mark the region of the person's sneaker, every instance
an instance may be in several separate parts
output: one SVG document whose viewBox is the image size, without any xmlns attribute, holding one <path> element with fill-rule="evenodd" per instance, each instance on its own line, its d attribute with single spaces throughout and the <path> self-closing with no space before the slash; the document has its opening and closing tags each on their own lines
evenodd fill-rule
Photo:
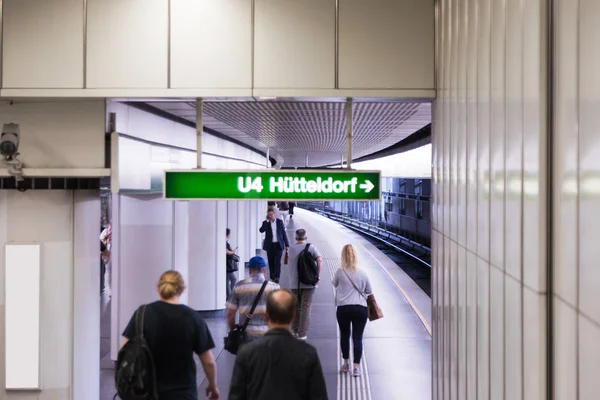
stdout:
<svg viewBox="0 0 600 400">
<path fill-rule="evenodd" d="M 306 336 L 301 336 L 297 335 L 298 340 L 307 340 L 307 336 L 305 335 Z"/>
<path fill-rule="evenodd" d="M 350 365 L 347 363 L 345 363 L 345 365 L 344 363 L 340 369 L 340 372 L 343 373 L 348 373 L 350 369 Z"/>
<path fill-rule="evenodd" d="M 354 368 L 352 373 L 354 377 L 358 377 L 361 376 L 361 372 L 359 368 Z"/>
</svg>

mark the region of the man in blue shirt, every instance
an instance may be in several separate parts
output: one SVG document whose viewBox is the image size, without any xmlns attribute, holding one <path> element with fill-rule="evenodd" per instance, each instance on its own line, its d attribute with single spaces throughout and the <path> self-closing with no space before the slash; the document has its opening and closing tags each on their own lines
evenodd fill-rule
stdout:
<svg viewBox="0 0 600 400">
<path fill-rule="evenodd" d="M 254 301 L 260 290 L 265 279 L 264 273 L 266 266 L 265 260 L 261 257 L 255 256 L 250 259 L 249 264 L 249 278 L 241 281 L 236 284 L 231 295 L 226 304 L 227 310 L 227 320 L 230 332 L 235 324 L 235 315 L 239 310 L 239 323 L 243 324 L 252 307 Z M 257 306 L 246 330 L 248 343 L 265 334 L 268 330 L 267 322 L 265 317 L 266 307 L 266 298 L 269 293 L 274 291 L 280 289 L 279 285 L 273 282 L 269 282 L 265 288 L 263 295 L 258 301 Z"/>
</svg>

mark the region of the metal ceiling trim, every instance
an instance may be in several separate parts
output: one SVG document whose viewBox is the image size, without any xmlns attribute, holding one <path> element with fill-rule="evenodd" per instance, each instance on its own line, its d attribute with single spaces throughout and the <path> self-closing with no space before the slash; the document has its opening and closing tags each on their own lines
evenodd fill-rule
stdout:
<svg viewBox="0 0 600 400">
<path fill-rule="evenodd" d="M 340 22 L 339 13 L 339 9 L 340 7 L 339 0 L 335 0 L 335 67 L 334 71 L 335 75 L 334 82 L 334 88 L 339 90 L 339 32 L 339 20 Z"/>
<path fill-rule="evenodd" d="M 4 22 L 3 1 L 4 0 L 0 0 L 0 87 L 3 87 L 3 69 L 4 71 L 3 64 L 3 52 L 4 26 L 5 26 Z"/>
<path fill-rule="evenodd" d="M 88 7 L 87 0 L 84 0 L 83 3 L 83 81 L 82 85 L 83 89 L 87 88 L 87 46 L 88 14 Z"/>
<path fill-rule="evenodd" d="M 255 0 L 251 0 L 251 88 L 254 88 L 255 84 L 255 8 L 256 2 Z"/>
<path fill-rule="evenodd" d="M 170 89 L 171 87 L 171 56 L 172 52 L 171 47 L 171 37 L 172 25 L 171 27 L 172 15 L 171 11 L 172 7 L 172 3 L 171 0 L 169 0 L 167 5 L 168 9 L 167 16 L 168 20 L 167 27 L 167 88 Z"/>
</svg>

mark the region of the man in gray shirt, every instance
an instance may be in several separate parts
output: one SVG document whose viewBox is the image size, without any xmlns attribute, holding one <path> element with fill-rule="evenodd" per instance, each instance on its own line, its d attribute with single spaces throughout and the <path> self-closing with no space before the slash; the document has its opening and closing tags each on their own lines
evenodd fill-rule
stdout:
<svg viewBox="0 0 600 400">
<path fill-rule="evenodd" d="M 296 314 L 292 326 L 292 333 L 301 340 L 306 340 L 310 321 L 310 315 L 313 297 L 318 282 L 314 285 L 308 285 L 298 281 L 298 261 L 301 253 L 306 249 L 308 244 L 308 252 L 317 263 L 318 276 L 320 277 L 322 265 L 321 255 L 315 245 L 307 243 L 307 237 L 305 229 L 298 229 L 296 232 L 296 243 L 290 246 L 289 255 L 290 279 L 290 287 L 298 299 L 296 310 Z"/>
</svg>

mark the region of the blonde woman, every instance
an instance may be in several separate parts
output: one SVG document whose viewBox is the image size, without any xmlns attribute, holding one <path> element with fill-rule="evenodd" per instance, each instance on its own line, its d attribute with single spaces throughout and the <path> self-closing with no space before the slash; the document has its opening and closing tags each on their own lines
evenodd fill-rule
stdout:
<svg viewBox="0 0 600 400">
<path fill-rule="evenodd" d="M 336 314 L 340 332 L 340 343 L 343 359 L 343 364 L 339 372 L 346 373 L 350 371 L 349 354 L 351 332 L 353 343 L 353 367 L 352 374 L 356 377 L 362 375 L 359 366 L 362 355 L 363 344 L 362 343 L 364 330 L 368 319 L 367 303 L 365 297 L 373 293 L 367 273 L 357 268 L 357 254 L 355 248 L 348 244 L 343 247 L 341 258 L 342 268 L 337 271 L 332 282 L 336 290 L 335 298 L 337 309 Z"/>
<path fill-rule="evenodd" d="M 198 400 L 196 373 L 196 365 L 193 356 L 195 352 L 199 357 L 208 381 L 206 392 L 207 397 L 211 399 L 219 399 L 219 391 L 216 384 L 216 364 L 211 349 L 215 347 L 211 334 L 205 322 L 196 311 L 185 305 L 179 303 L 179 299 L 185 288 L 185 282 L 179 272 L 172 270 L 162 274 L 157 285 L 160 300 L 146 305 L 143 317 L 143 333 L 153 357 L 156 374 L 156 380 L 159 399 L 177 400 L 181 399 Z M 134 315 L 123 333 L 125 339 L 123 345 L 136 336 L 136 315 Z"/>
</svg>

